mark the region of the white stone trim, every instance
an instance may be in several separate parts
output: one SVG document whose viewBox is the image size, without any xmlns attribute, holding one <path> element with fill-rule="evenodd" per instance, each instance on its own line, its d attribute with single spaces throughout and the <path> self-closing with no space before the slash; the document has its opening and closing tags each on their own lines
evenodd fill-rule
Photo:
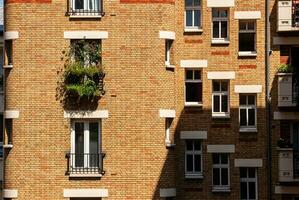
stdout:
<svg viewBox="0 0 299 200">
<path fill-rule="evenodd" d="M 159 37 L 162 39 L 175 40 L 175 32 L 171 31 L 159 31 Z"/>
<path fill-rule="evenodd" d="M 207 67 L 208 63 L 208 61 L 206 60 L 181 60 L 180 62 L 180 66 L 183 68 L 203 68 Z"/>
<path fill-rule="evenodd" d="M 19 32 L 17 31 L 8 31 L 4 33 L 4 40 L 9 40 L 18 39 L 19 37 Z"/>
<path fill-rule="evenodd" d="M 95 119 L 104 118 L 108 118 L 109 114 L 108 115 L 108 110 L 97 110 L 95 111 L 64 111 L 64 118 L 68 118 L 81 119 L 90 119 L 94 118 Z"/>
<path fill-rule="evenodd" d="M 160 197 L 164 198 L 167 197 L 175 197 L 176 195 L 176 188 L 161 188 L 160 191 Z"/>
<path fill-rule="evenodd" d="M 260 19 L 261 17 L 261 12 L 259 11 L 235 11 L 234 14 L 234 18 L 237 19 Z"/>
<path fill-rule="evenodd" d="M 228 79 L 235 79 L 235 72 L 231 71 L 226 71 L 228 72 L 209 72 L 207 73 L 208 79 L 218 80 L 221 79 L 219 80 Z"/>
<path fill-rule="evenodd" d="M 263 160 L 261 159 L 235 159 L 234 161 L 235 167 L 262 167 L 263 165 Z"/>
<path fill-rule="evenodd" d="M 108 37 L 108 32 L 106 31 L 65 31 L 64 34 L 64 38 L 69 39 L 107 39 Z"/>
<path fill-rule="evenodd" d="M 275 194 L 299 194 L 298 186 L 275 186 Z"/>
<path fill-rule="evenodd" d="M 277 111 L 275 112 L 274 113 L 274 120 L 298 120 L 299 118 L 299 112 L 281 112 Z"/>
<path fill-rule="evenodd" d="M 273 37 L 273 45 L 298 45 L 299 43 L 299 37 Z"/>
<path fill-rule="evenodd" d="M 91 197 L 108 197 L 108 189 L 64 189 L 63 193 L 64 197 L 68 198 L 75 197 L 86 197 L 84 198 Z"/>
<path fill-rule="evenodd" d="M 180 139 L 207 139 L 207 131 L 181 131 L 180 134 Z"/>
<path fill-rule="evenodd" d="M 235 5 L 235 4 L 234 0 L 207 0 L 207 7 L 234 7 Z"/>
<path fill-rule="evenodd" d="M 17 198 L 18 196 L 18 190 L 14 189 L 4 189 L 3 192 L 3 198 Z"/>
<path fill-rule="evenodd" d="M 235 151 L 235 145 L 207 145 L 207 152 L 210 153 L 234 153 Z"/>
<path fill-rule="evenodd" d="M 19 118 L 19 111 L 13 110 L 6 110 L 4 114 L 6 120 L 7 119 L 14 119 Z"/>
<path fill-rule="evenodd" d="M 235 85 L 235 93 L 262 93 L 262 85 Z"/>
<path fill-rule="evenodd" d="M 175 110 L 167 109 L 160 109 L 159 112 L 159 116 L 162 118 L 175 118 L 175 114 L 176 114 Z"/>
</svg>

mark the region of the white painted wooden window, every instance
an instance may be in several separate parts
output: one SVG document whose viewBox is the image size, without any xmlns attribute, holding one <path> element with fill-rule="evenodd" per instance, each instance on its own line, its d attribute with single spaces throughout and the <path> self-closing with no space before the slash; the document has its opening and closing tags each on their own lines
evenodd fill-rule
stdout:
<svg viewBox="0 0 299 200">
<path fill-rule="evenodd" d="M 202 146 L 200 140 L 186 140 L 185 145 L 185 177 L 188 178 L 202 178 Z"/>
<path fill-rule="evenodd" d="M 170 130 L 172 119 L 170 118 L 166 118 L 165 121 L 165 143 L 167 144 L 171 144 L 170 135 Z"/>
<path fill-rule="evenodd" d="M 240 196 L 241 200 L 256 200 L 258 199 L 257 194 L 258 194 L 257 179 L 257 172 L 256 168 L 240 168 Z"/>
<path fill-rule="evenodd" d="M 100 148 L 101 134 L 101 129 L 99 121 L 73 121 L 72 125 L 71 138 L 71 153 L 72 155 L 71 166 L 75 168 L 84 168 L 99 167 L 99 157 L 101 146 Z"/>
<path fill-rule="evenodd" d="M 172 40 L 166 40 L 165 43 L 165 64 L 166 66 L 170 66 L 171 64 L 171 52 Z"/>
<path fill-rule="evenodd" d="M 188 69 L 186 70 L 185 71 L 185 104 L 186 106 L 190 106 L 194 105 L 194 106 L 198 105 L 202 105 L 202 87 L 201 72 L 200 70 Z"/>
<path fill-rule="evenodd" d="M 257 112 L 256 99 L 256 95 L 252 94 L 240 94 L 239 101 L 239 114 L 240 128 L 256 128 L 256 118 Z"/>
<path fill-rule="evenodd" d="M 213 164 L 213 191 L 217 192 L 218 191 L 229 191 L 230 189 L 230 181 L 229 162 L 229 154 L 225 153 L 214 153 L 212 154 Z"/>
<path fill-rule="evenodd" d="M 100 8 L 100 0 L 72 0 L 73 2 L 72 1 L 73 8 L 74 10 L 79 12 L 86 11 L 98 11 Z"/>
<path fill-rule="evenodd" d="M 213 40 L 218 40 L 227 41 L 228 39 L 228 9 L 224 8 L 213 8 L 212 11 L 212 18 L 213 36 Z"/>
<path fill-rule="evenodd" d="M 201 27 L 201 0 L 185 0 L 185 28 L 188 29 L 200 29 Z"/>
<path fill-rule="evenodd" d="M 213 80 L 213 84 L 212 101 L 212 116 L 215 117 L 229 117 L 229 81 L 225 80 Z"/>
<path fill-rule="evenodd" d="M 239 52 L 245 52 L 252 53 L 256 53 L 256 20 L 240 20 L 239 23 Z"/>
</svg>

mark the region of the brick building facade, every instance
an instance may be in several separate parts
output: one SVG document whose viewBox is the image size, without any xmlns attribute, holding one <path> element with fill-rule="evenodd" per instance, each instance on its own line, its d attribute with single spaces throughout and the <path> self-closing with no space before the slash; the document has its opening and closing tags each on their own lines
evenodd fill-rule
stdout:
<svg viewBox="0 0 299 200">
<path fill-rule="evenodd" d="M 7 0 L 5 4 L 5 40 L 6 52 L 5 73 L 5 121 L 4 198 L 24 200 L 95 199 L 203 199 L 207 200 L 228 199 L 267 199 L 267 141 L 265 99 L 265 2 L 258 0 L 243 1 L 239 0 L 208 1 L 192 0 L 112 0 L 108 1 L 52 0 Z M 70 110 L 65 109 L 56 95 L 60 73 L 64 68 L 62 53 L 74 40 L 98 40 L 101 45 L 102 63 L 106 75 L 104 79 L 106 93 L 99 100 L 95 109 L 90 110 L 80 107 Z M 95 150 L 96 160 L 92 161 L 91 151 Z"/>
</svg>

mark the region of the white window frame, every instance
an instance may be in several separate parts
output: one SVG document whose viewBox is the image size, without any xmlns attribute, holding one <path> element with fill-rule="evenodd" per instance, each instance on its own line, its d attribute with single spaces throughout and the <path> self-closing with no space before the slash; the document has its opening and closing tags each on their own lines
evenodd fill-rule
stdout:
<svg viewBox="0 0 299 200">
<path fill-rule="evenodd" d="M 185 140 L 185 178 L 197 178 L 199 179 L 203 178 L 203 162 L 202 145 L 202 141 L 193 139 L 189 139 Z M 192 172 L 188 171 L 187 170 L 187 155 L 192 155 L 193 157 L 193 170 Z M 200 172 L 194 170 L 195 166 L 195 161 L 194 156 L 196 155 L 200 155 L 201 157 L 200 163 L 201 171 L 198 171 Z M 199 141 L 200 143 L 200 150 L 194 150 L 194 144 L 195 141 Z M 192 141 L 193 149 L 193 150 L 187 150 L 187 141 Z"/>
<path fill-rule="evenodd" d="M 223 17 L 219 16 L 220 17 L 213 17 L 212 15 L 212 43 L 216 43 L 220 42 L 218 43 L 228 42 L 229 40 L 229 9 L 227 8 L 211 8 L 214 10 L 218 10 L 218 12 L 225 11 L 227 11 L 227 17 Z M 214 22 L 219 22 L 219 37 L 215 38 L 214 37 L 213 31 L 215 30 L 213 30 L 214 24 L 213 26 Z M 226 38 L 222 38 L 221 35 L 222 29 L 221 31 L 222 27 L 222 22 L 227 22 L 227 36 Z M 213 14 L 213 11 L 212 12 Z"/>
<path fill-rule="evenodd" d="M 248 175 L 248 169 L 250 168 L 246 167 L 242 167 L 245 168 L 246 168 L 247 173 L 247 177 L 241 177 L 241 173 L 240 176 L 240 183 L 245 182 L 247 185 L 247 198 L 245 199 L 241 199 L 241 186 L 240 189 L 240 199 L 243 200 L 258 200 L 258 190 L 257 175 L 257 170 L 258 169 L 254 168 L 255 170 L 255 178 L 249 178 Z M 249 199 L 249 182 L 254 182 L 255 184 L 255 193 L 256 191 L 255 197 L 257 198 L 253 199 Z M 241 171 L 241 168 L 240 169 Z"/>
<path fill-rule="evenodd" d="M 257 127 L 257 98 L 256 94 L 240 94 L 239 97 L 240 100 L 241 96 L 246 96 L 246 105 L 239 105 L 239 120 L 240 130 L 243 131 L 256 131 Z M 249 118 L 248 110 L 250 109 L 254 109 L 255 111 L 255 125 L 253 126 L 249 126 L 248 124 Z M 242 110 L 245 109 L 246 111 L 246 119 L 247 119 L 246 123 L 247 125 L 245 126 L 241 126 L 241 110 Z M 248 102 L 248 96 L 254 96 L 254 105 L 249 105 Z"/>
<path fill-rule="evenodd" d="M 228 80 L 213 80 L 212 85 L 212 117 L 227 118 L 231 117 L 230 116 L 230 98 L 229 94 L 230 88 L 230 81 Z M 220 102 L 219 109 L 220 107 L 220 112 L 215 112 L 214 109 L 214 96 L 218 96 L 220 97 L 219 104 Z M 225 95 L 227 96 L 227 112 L 222 112 L 222 96 L 226 96 Z M 219 82 L 220 84 L 220 91 L 214 91 L 213 84 L 215 82 Z M 226 82 L 227 84 L 227 91 L 221 91 L 221 88 L 222 82 Z"/>
<path fill-rule="evenodd" d="M 90 138 L 89 123 L 98 123 L 98 149 L 99 155 L 101 152 L 101 120 L 73 120 L 71 126 L 71 153 L 74 154 L 75 154 L 75 133 L 75 123 L 84 123 L 84 154 L 88 154 L 90 149 L 89 142 L 90 144 Z M 89 167 L 90 169 L 90 166 L 88 166 L 88 157 L 85 157 L 84 155 L 84 167 Z M 75 156 L 71 157 L 71 162 L 74 167 L 75 165 Z"/>
<path fill-rule="evenodd" d="M 219 169 L 220 183 L 221 184 L 222 180 L 222 175 L 221 177 L 222 170 L 220 169 L 227 168 L 228 172 L 228 185 L 219 185 L 214 185 L 214 182 L 212 181 L 213 182 L 213 186 L 212 191 L 215 192 L 230 192 L 230 169 L 229 164 L 230 166 L 229 154 L 227 153 L 212 153 L 215 154 L 219 154 L 219 160 L 220 164 L 212 164 L 213 169 L 217 168 Z M 221 154 L 227 154 L 228 158 L 228 163 L 226 164 L 222 164 L 221 161 Z M 213 173 L 212 174 L 212 179 L 213 181 L 214 179 L 214 173 Z M 212 169 L 212 173 L 213 171 Z"/>
<path fill-rule="evenodd" d="M 78 11 L 79 11 L 79 12 L 83 10 L 86 11 L 95 11 L 100 10 L 101 4 L 100 6 L 101 2 L 100 0 L 83 0 L 83 9 L 77 9 L 76 6 L 76 1 L 79 1 L 77 0 L 72 0 L 72 2 L 73 8 L 72 8 L 75 12 Z M 91 9 L 90 6 L 90 1 L 97 2 L 98 2 L 98 5 L 94 4 L 93 6 L 96 6 L 94 7 L 98 6 L 97 10 L 96 8 Z"/>
<path fill-rule="evenodd" d="M 171 52 L 172 40 L 165 40 L 165 64 L 166 66 L 170 66 L 171 64 Z"/>
<path fill-rule="evenodd" d="M 202 0 L 200 0 L 200 5 L 198 6 L 186 6 L 186 0 L 184 2 L 185 9 L 184 13 L 184 17 L 185 31 L 201 31 L 202 25 Z M 195 26 L 194 23 L 195 20 L 194 13 L 195 10 L 199 10 L 200 12 L 200 20 L 199 18 L 200 23 L 199 26 Z M 192 11 L 192 26 L 187 26 L 187 15 L 186 13 L 187 9 L 188 11 Z"/>
<path fill-rule="evenodd" d="M 254 51 L 240 51 L 240 45 L 239 47 L 240 43 L 238 46 L 239 54 L 239 56 L 256 56 L 257 52 L 256 42 L 257 38 L 256 25 L 257 27 L 256 20 L 239 20 L 239 33 L 238 31 L 239 35 L 239 41 L 240 39 L 240 34 L 245 33 L 254 33 Z M 250 22 L 254 22 L 254 28 L 252 29 L 248 29 L 248 23 Z M 240 27 L 241 29 L 240 23 L 246 23 L 246 28 L 245 30 L 241 30 Z"/>
<path fill-rule="evenodd" d="M 185 84 L 185 90 L 184 94 L 185 98 L 185 106 L 201 106 L 203 105 L 202 102 L 187 102 L 186 95 L 186 83 L 202 83 L 202 71 L 197 69 L 195 69 L 189 68 L 185 70 L 185 77 L 184 77 L 185 82 L 184 86 Z M 193 78 L 191 79 L 187 79 L 186 76 L 187 71 L 193 71 Z M 194 79 L 195 75 L 194 76 L 195 72 L 194 74 L 195 71 L 199 71 L 200 75 L 200 79 Z M 202 99 L 203 97 L 201 93 Z M 203 86 L 202 89 L 203 90 Z M 203 93 L 203 91 L 201 92 Z"/>
</svg>

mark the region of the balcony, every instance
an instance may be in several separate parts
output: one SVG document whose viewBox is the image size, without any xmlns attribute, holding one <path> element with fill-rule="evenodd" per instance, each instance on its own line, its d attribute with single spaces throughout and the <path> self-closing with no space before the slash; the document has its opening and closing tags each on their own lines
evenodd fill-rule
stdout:
<svg viewBox="0 0 299 200">
<path fill-rule="evenodd" d="M 66 16 L 70 16 L 72 18 L 100 18 L 104 15 L 103 10 L 103 4 L 102 0 L 67 0 L 67 7 L 68 9 L 66 13 Z"/>
<path fill-rule="evenodd" d="M 103 170 L 103 159 L 106 155 L 102 153 L 100 154 L 76 153 L 68 153 L 66 154 L 67 164 L 67 168 L 66 175 L 68 175 L 71 177 L 101 177 L 105 173 Z"/>
<path fill-rule="evenodd" d="M 298 93 L 295 84 L 293 73 L 278 73 L 278 106 L 281 107 L 293 107 L 297 106 L 297 97 Z"/>
<path fill-rule="evenodd" d="M 299 0 L 278 0 L 277 23 L 277 31 L 299 31 Z"/>
<path fill-rule="evenodd" d="M 299 180 L 299 153 L 298 151 L 294 151 L 293 148 L 278 148 L 279 160 L 279 181 L 282 182 L 298 182 Z"/>
</svg>

